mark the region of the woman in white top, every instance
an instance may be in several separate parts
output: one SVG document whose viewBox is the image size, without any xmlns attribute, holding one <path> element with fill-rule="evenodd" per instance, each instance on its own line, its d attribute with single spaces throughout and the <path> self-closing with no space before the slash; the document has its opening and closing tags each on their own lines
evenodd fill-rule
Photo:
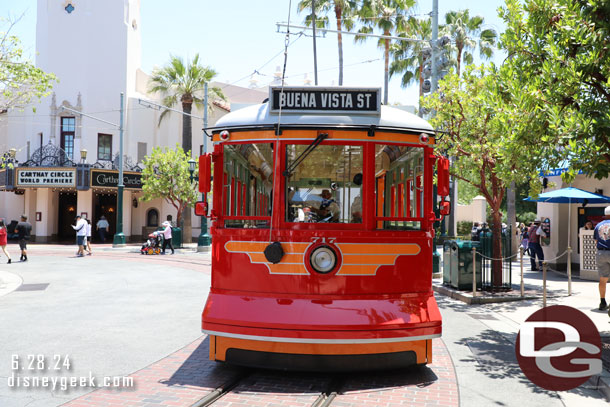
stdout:
<svg viewBox="0 0 610 407">
<path fill-rule="evenodd" d="M 172 243 L 172 227 L 169 221 L 165 221 L 162 225 L 164 228 L 163 232 L 162 232 L 164 237 L 162 249 L 162 253 L 160 254 L 165 254 L 165 250 L 168 245 L 172 252 L 173 255 L 174 253 L 174 249 Z"/>
<path fill-rule="evenodd" d="M 89 219 L 86 219 L 87 223 L 87 227 L 86 248 L 87 252 L 88 250 L 88 255 L 91 255 L 92 253 L 91 245 L 90 244 L 91 240 L 91 236 L 92 228 L 91 223 Z"/>
</svg>

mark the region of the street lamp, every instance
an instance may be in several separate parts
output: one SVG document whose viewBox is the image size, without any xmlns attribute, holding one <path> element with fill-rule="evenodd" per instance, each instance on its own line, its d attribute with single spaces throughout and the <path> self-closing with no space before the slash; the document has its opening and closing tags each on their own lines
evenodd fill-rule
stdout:
<svg viewBox="0 0 610 407">
<path fill-rule="evenodd" d="M 201 218 L 201 227 L 200 234 L 198 238 L 198 251 L 208 251 L 211 244 L 211 236 L 207 232 L 207 219 L 204 215 Z M 188 160 L 190 177 L 190 182 L 199 181 L 199 177 L 194 175 L 196 170 L 197 162 L 192 158 Z M 206 195 L 202 194 L 203 199 L 206 200 Z"/>
<path fill-rule="evenodd" d="M 87 154 L 87 150 L 83 148 L 83 149 L 80 150 L 81 161 L 84 163 L 86 160 Z"/>
</svg>

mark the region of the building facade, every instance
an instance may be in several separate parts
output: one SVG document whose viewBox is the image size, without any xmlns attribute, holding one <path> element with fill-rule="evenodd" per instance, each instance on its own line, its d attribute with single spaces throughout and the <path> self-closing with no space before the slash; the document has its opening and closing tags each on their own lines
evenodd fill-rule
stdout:
<svg viewBox="0 0 610 407">
<path fill-rule="evenodd" d="M 146 202 L 140 202 L 142 160 L 157 146 L 173 148 L 181 142 L 181 114 L 172 112 L 159 124 L 160 111 L 151 109 L 141 102 L 147 99 L 160 104 L 160 96 L 148 92 L 149 75 L 141 70 L 140 0 L 37 0 L 36 65 L 45 71 L 53 73 L 59 78 L 51 95 L 34 106 L 35 110 L 11 111 L 0 113 L 0 154 L 4 153 L 9 166 L 0 172 L 0 216 L 8 222 L 19 219 L 21 213 L 29 216 L 36 242 L 71 240 L 75 234 L 70 226 L 76 215 L 85 215 L 95 224 L 104 215 L 111 225 L 110 233 L 114 234 L 116 226 L 119 144 L 120 100 L 124 94 L 124 164 L 123 231 L 129 241 L 139 241 L 170 215 L 176 218 L 176 209 L 162 199 Z M 262 101 L 267 93 L 221 84 L 212 84 L 222 87 L 231 102 L 245 104 Z M 193 157 L 198 156 L 204 142 L 202 120 L 193 118 Z M 210 126 L 230 109 L 230 104 L 217 103 L 209 122 Z M 193 237 L 200 234 L 200 220 L 193 215 Z M 192 115 L 203 117 L 203 113 L 194 107 Z M 75 113 L 71 110 L 82 112 L 95 118 Z"/>
</svg>

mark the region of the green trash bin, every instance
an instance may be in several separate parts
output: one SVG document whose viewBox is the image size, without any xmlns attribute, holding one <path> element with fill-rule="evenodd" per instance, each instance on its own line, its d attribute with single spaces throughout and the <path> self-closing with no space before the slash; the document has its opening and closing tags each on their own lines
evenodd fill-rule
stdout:
<svg viewBox="0 0 610 407">
<path fill-rule="evenodd" d="M 460 290 L 472 290 L 472 282 L 473 262 L 472 249 L 476 247 L 477 251 L 480 247 L 480 243 L 475 241 L 456 241 L 451 244 L 450 252 L 451 262 L 450 284 L 451 286 Z M 482 265 L 480 258 L 476 263 L 476 282 L 477 288 L 481 289 Z"/>
<path fill-rule="evenodd" d="M 445 240 L 443 244 L 443 284 L 449 285 L 451 282 L 451 245 L 456 242 L 453 240 Z"/>
<path fill-rule="evenodd" d="M 182 247 L 182 241 L 181 228 L 177 227 L 172 227 L 172 244 L 174 248 L 178 248 Z"/>
</svg>

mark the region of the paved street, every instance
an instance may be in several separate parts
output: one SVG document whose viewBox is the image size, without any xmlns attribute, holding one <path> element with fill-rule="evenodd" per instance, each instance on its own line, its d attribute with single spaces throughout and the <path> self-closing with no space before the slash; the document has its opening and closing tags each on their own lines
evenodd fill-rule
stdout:
<svg viewBox="0 0 610 407">
<path fill-rule="evenodd" d="M 434 362 L 427 367 L 379 373 L 345 375 L 282 373 L 267 371 L 248 371 L 208 361 L 206 336 L 200 333 L 200 315 L 210 282 L 210 255 L 183 249 L 172 256 L 141 256 L 135 246 L 119 249 L 97 246 L 93 256 L 76 259 L 74 246 L 32 245 L 28 263 L 0 264 L 0 342 L 0 406 L 55 406 L 65 404 L 72 406 L 190 406 L 220 386 L 239 377 L 236 387 L 214 404 L 221 406 L 311 406 L 321 393 L 334 388 L 339 393 L 331 406 L 358 406 L 438 405 L 483 406 L 494 404 L 505 406 L 591 406 L 608 404 L 590 383 L 570 392 L 547 392 L 531 384 L 521 372 L 514 355 L 514 341 L 520 323 L 542 305 L 539 300 L 469 306 L 459 301 L 436 294 L 443 316 L 443 339 L 434 341 Z M 18 376 L 44 376 L 57 378 L 123 376 L 133 379 L 133 386 L 122 386 L 120 390 L 73 386 L 67 390 L 8 385 L 13 369 L 14 354 L 19 357 Z M 597 295 L 595 282 L 574 281 L 574 296 L 562 297 L 565 280 L 551 275 L 549 285 L 554 295 L 548 302 L 575 306 L 592 317 L 602 332 L 609 330 L 607 314 L 593 311 Z M 535 292 L 539 279 L 537 273 L 527 272 L 527 289 Z M 68 357 L 70 369 L 60 364 L 55 371 L 55 354 L 61 363 Z M 46 357 L 43 368 L 36 367 L 38 354 Z M 13 256 L 18 258 L 16 246 L 10 245 Z M 31 367 L 28 354 L 35 360 Z"/>
</svg>

